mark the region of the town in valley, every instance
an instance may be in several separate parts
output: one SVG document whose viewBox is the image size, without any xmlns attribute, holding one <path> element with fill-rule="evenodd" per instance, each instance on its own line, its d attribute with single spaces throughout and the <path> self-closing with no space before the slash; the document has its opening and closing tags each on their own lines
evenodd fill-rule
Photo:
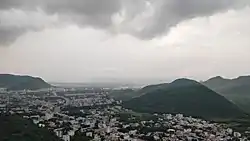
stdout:
<svg viewBox="0 0 250 141">
<path fill-rule="evenodd" d="M 75 88 L 47 88 L 49 89 L 13 91 L 6 91 L 6 89 L 1 89 L 0 94 L 1 92 L 0 98 L 1 114 L 22 116 L 24 118 L 30 120 L 40 128 L 45 128 L 53 132 L 57 136 L 64 141 L 73 141 L 77 138 L 79 138 L 96 141 L 161 141 L 183 141 L 181 140 L 194 141 L 206 140 L 209 141 L 244 141 L 248 139 L 242 134 L 222 124 L 211 122 L 197 118 L 187 117 L 181 114 L 151 114 L 137 113 L 129 109 L 123 108 L 121 100 L 116 100 L 109 96 L 110 88 L 85 88 L 80 90 Z"/>
</svg>

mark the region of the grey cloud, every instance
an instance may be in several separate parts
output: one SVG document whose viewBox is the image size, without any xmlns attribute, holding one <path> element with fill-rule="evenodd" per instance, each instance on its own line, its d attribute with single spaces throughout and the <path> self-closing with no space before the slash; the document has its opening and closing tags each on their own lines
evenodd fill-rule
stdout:
<svg viewBox="0 0 250 141">
<path fill-rule="evenodd" d="M 14 27 L 3 25 L 2 17 L 0 17 L 0 47 L 3 46 L 7 46 L 14 42 L 17 38 L 26 32 L 27 32 L 27 28 L 25 27 L 22 28 L 18 27 Z M 28 0 L 0 0 L 0 10 L 4 11 L 5 10 L 15 9 L 20 9 L 35 8 L 34 5 L 35 7 L 34 1 Z"/>
<path fill-rule="evenodd" d="M 61 17 L 62 20 L 66 20 L 71 21 L 76 23 L 80 26 L 92 26 L 100 28 L 106 28 L 112 24 L 111 16 L 120 10 L 121 6 L 120 0 L 42 0 L 44 1 L 38 0 L 0 0 L 0 10 L 9 10 L 13 8 L 15 9 L 28 10 L 36 10 L 38 7 L 45 11 L 48 15 L 57 14 Z M 12 27 L 1 26 L 1 21 L 0 22 L 0 44 L 10 43 L 14 41 L 23 33 L 29 30 L 34 30 L 32 29 L 28 27 L 11 28 Z M 1 20 L 1 16 L 0 19 Z"/>
<path fill-rule="evenodd" d="M 140 38 L 147 39 L 155 37 L 167 32 L 170 28 L 183 21 L 186 20 L 201 16 L 208 16 L 218 12 L 222 12 L 231 8 L 235 8 L 238 6 L 244 6 L 250 3 L 249 0 L 137 0 L 136 2 L 132 0 L 42 0 L 0 0 L 0 10 L 7 10 L 12 8 L 21 9 L 35 9 L 38 7 L 44 10 L 48 14 L 57 14 L 61 16 L 63 20 L 68 20 L 73 22 L 81 26 L 93 26 L 96 28 L 108 28 L 113 25 L 112 20 L 112 16 L 116 13 L 120 12 L 124 8 L 128 10 L 130 15 L 128 20 L 131 20 L 135 17 L 137 10 L 136 8 L 138 4 L 140 11 L 141 9 L 141 3 L 147 1 L 156 4 L 154 8 L 155 12 L 151 19 L 150 24 L 145 23 L 145 28 L 140 31 L 127 31 L 131 34 L 135 36 Z M 9 27 L 6 29 L 0 26 L 0 44 L 11 42 L 15 40 L 22 32 L 26 32 L 28 28 L 20 29 L 16 30 Z"/>
<path fill-rule="evenodd" d="M 73 0 L 75 1 L 69 0 L 65 0 L 55 1 L 48 0 L 48 2 L 44 4 L 44 8 L 50 13 L 57 13 L 68 16 L 68 18 L 71 18 L 72 20 L 77 22 L 78 24 L 83 25 L 87 24 L 95 26 L 101 26 L 101 27 L 110 25 L 112 21 L 111 22 L 111 17 L 112 15 L 120 10 L 121 6 L 120 0 Z"/>
<path fill-rule="evenodd" d="M 11 44 L 13 42 L 21 35 L 26 32 L 25 31 L 24 29 L 12 28 L 1 28 L 0 26 L 0 47 L 3 46 L 7 46 Z"/>
<path fill-rule="evenodd" d="M 8 9 L 15 8 L 28 9 L 32 9 L 37 8 L 35 7 L 39 4 L 39 0 L 0 0 L 0 9 Z"/>
<path fill-rule="evenodd" d="M 53 13 L 55 12 L 62 13 L 73 13 L 77 14 L 77 13 L 86 15 L 90 15 L 109 14 L 115 12 L 120 9 L 120 0 L 0 0 L 0 9 L 20 8 L 22 9 L 27 8 L 31 9 L 32 8 L 41 7 Z"/>
<path fill-rule="evenodd" d="M 69 0 L 61 0 L 59 1 L 48 1 L 45 5 L 47 9 L 51 12 L 68 13 L 73 13 L 77 14 L 77 13 L 90 16 L 101 15 L 108 15 L 112 14 L 120 9 L 120 4 L 119 0 L 73 0 L 75 1 Z"/>
<path fill-rule="evenodd" d="M 250 2 L 246 0 L 158 0 L 161 4 L 158 8 L 152 20 L 154 22 L 146 27 L 145 29 L 139 32 L 135 33 L 138 36 L 144 38 L 152 38 L 160 35 L 167 32 L 170 28 L 174 26 L 183 21 L 202 16 L 208 16 L 212 15 L 216 13 L 223 12 L 228 9 L 241 8 L 249 4 Z"/>
<path fill-rule="evenodd" d="M 3 9 L 8 9 L 12 8 L 21 9 L 32 9 L 41 8 L 49 14 L 58 14 L 64 17 L 70 18 L 80 24 L 93 24 L 98 26 L 98 25 L 102 26 L 104 23 L 104 25 L 111 24 L 111 17 L 114 13 L 118 12 L 121 8 L 121 0 L 41 0 L 0 0 L 0 10 Z"/>
</svg>

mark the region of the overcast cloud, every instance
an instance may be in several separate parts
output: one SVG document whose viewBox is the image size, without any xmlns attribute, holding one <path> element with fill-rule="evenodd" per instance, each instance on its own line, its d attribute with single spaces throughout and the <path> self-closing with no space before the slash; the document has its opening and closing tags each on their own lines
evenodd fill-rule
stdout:
<svg viewBox="0 0 250 141">
<path fill-rule="evenodd" d="M 101 28 L 112 31 L 116 33 L 128 33 L 137 37 L 142 38 L 150 39 L 168 32 L 169 28 L 173 27 L 179 23 L 186 20 L 201 16 L 209 16 L 215 13 L 222 12 L 235 8 L 241 8 L 249 4 L 248 0 L 184 0 L 127 0 L 41 0 L 0 0 L 0 22 L 1 20 L 0 29 L 0 37 L 6 36 L 0 40 L 2 44 L 12 42 L 23 33 L 32 30 L 37 30 L 45 27 L 44 24 L 50 24 L 52 15 L 52 17 L 56 15 L 60 17 L 60 23 L 64 24 L 66 22 L 74 23 L 80 26 L 91 26 L 97 28 Z M 32 19 L 29 19 L 30 15 Z M 41 24 L 37 24 L 41 21 Z"/>
<path fill-rule="evenodd" d="M 0 0 L 0 71 L 3 73 L 15 73 L 36 75 L 41 76 L 50 81 L 92 81 L 112 79 L 131 80 L 162 80 L 173 79 L 177 77 L 191 77 L 197 79 L 204 79 L 216 75 L 223 75 L 229 77 L 234 77 L 238 75 L 248 74 L 249 68 L 245 61 L 250 59 L 248 54 L 250 43 L 248 40 L 250 36 L 250 20 L 249 16 L 250 12 L 249 7 L 250 1 L 246 0 Z"/>
</svg>

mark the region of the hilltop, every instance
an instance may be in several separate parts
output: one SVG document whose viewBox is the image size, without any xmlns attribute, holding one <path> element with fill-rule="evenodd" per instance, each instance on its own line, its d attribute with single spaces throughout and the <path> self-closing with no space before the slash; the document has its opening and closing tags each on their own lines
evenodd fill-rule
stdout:
<svg viewBox="0 0 250 141">
<path fill-rule="evenodd" d="M 29 76 L 23 76 L 7 74 L 0 74 L 0 88 L 7 88 L 9 90 L 22 90 L 26 89 L 33 90 L 45 88 L 47 88 L 51 87 L 51 85 L 47 83 L 43 80 L 40 78 L 33 77 Z"/>
<path fill-rule="evenodd" d="M 237 93 L 241 95 L 248 95 L 250 91 L 250 76 L 241 76 L 237 78 L 233 79 L 226 79 L 219 76 L 212 78 L 204 82 L 203 84 L 210 88 L 223 94 L 233 94 Z"/>
<path fill-rule="evenodd" d="M 250 76 L 241 76 L 237 78 L 233 79 L 226 79 L 219 76 L 212 78 L 202 83 L 204 84 L 204 85 L 220 94 L 224 96 L 228 99 L 236 104 L 241 108 L 247 112 L 250 112 Z"/>
<path fill-rule="evenodd" d="M 140 112 L 159 113 L 169 113 L 176 114 L 181 113 L 188 116 L 202 117 L 211 119 L 212 118 L 229 118 L 240 117 L 245 115 L 240 109 L 225 98 L 201 84 L 193 80 L 185 79 L 178 79 L 169 84 L 163 84 L 145 87 L 142 96 L 134 98 L 128 101 L 126 101 L 122 104 L 127 108 Z"/>
</svg>

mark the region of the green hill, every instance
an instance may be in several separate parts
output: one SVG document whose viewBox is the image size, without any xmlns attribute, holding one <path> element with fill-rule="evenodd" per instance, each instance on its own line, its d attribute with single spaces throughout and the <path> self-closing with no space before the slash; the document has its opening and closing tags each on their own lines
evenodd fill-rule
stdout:
<svg viewBox="0 0 250 141">
<path fill-rule="evenodd" d="M 150 88 L 149 91 L 144 91 L 144 94 L 141 96 L 130 100 L 123 103 L 124 107 L 137 111 L 141 112 L 158 113 L 169 113 L 176 114 L 181 113 L 188 116 L 202 117 L 211 119 L 212 118 L 228 118 L 241 117 L 245 115 L 239 108 L 230 102 L 224 97 L 209 89 L 203 85 L 195 81 L 186 79 L 179 79 L 169 84 L 165 84 L 152 86 L 146 88 Z"/>
<path fill-rule="evenodd" d="M 224 96 L 228 99 L 233 102 L 245 111 L 250 113 L 250 76 L 241 76 L 235 79 L 225 79 L 221 77 L 215 77 L 203 82 L 204 85 L 220 94 Z"/>
<path fill-rule="evenodd" d="M 204 82 L 204 86 L 205 85 L 210 88 L 220 93 L 225 94 L 231 94 L 246 95 L 250 95 L 250 76 L 241 76 L 235 79 L 225 79 L 221 77 L 215 77 L 208 80 Z"/>
<path fill-rule="evenodd" d="M 33 90 L 44 88 L 48 88 L 52 86 L 51 85 L 47 83 L 43 80 L 41 78 L 37 78 L 29 76 L 22 76 L 7 74 L 0 74 L 0 88 L 7 88 L 9 90 L 22 90 L 26 89 Z"/>
<path fill-rule="evenodd" d="M 44 128 L 40 128 L 36 125 L 32 123 L 33 122 L 26 119 L 24 119 L 18 116 L 10 115 L 0 115 L 0 141 L 60 141 L 53 133 Z"/>
<path fill-rule="evenodd" d="M 110 96 L 115 99 L 117 100 L 121 100 L 125 101 L 129 100 L 133 98 L 139 97 L 151 91 L 153 91 L 160 88 L 166 86 L 164 85 L 169 85 L 166 83 L 163 84 L 151 85 L 144 87 L 140 89 L 128 89 L 114 90 L 110 92 Z"/>
<path fill-rule="evenodd" d="M 109 95 L 113 98 L 117 100 L 127 100 L 131 99 L 136 91 L 132 89 L 122 89 L 120 90 L 112 90 Z"/>
</svg>

